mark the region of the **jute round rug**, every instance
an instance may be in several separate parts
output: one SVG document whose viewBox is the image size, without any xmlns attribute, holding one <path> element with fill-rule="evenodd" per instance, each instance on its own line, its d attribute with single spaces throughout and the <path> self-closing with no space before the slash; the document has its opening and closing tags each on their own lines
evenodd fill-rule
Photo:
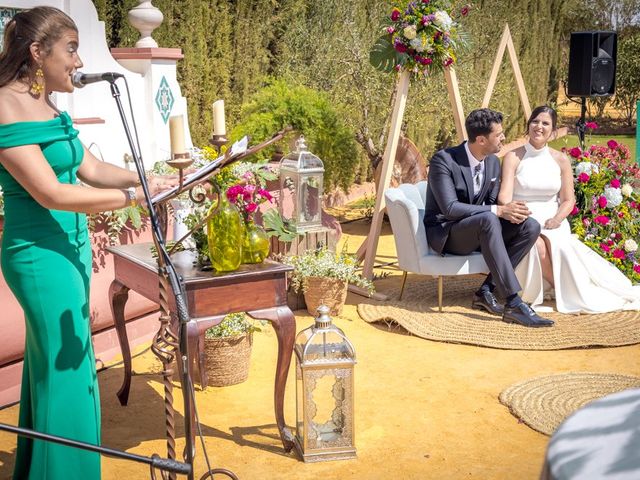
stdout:
<svg viewBox="0 0 640 480">
<path fill-rule="evenodd" d="M 391 289 L 381 292 L 388 295 L 390 300 L 383 302 L 368 299 L 357 306 L 360 317 L 367 322 L 395 322 L 414 335 L 431 340 L 506 349 L 535 350 L 552 350 L 596 346 L 612 347 L 640 343 L 640 311 L 628 311 L 588 315 L 571 315 L 555 313 L 546 313 L 542 315 L 557 322 L 551 328 L 530 328 L 502 322 L 499 317 L 471 308 L 472 295 L 482 281 L 482 276 L 471 275 L 444 278 L 443 312 L 439 314 L 437 303 L 437 280 L 427 277 L 418 277 L 418 280 L 408 281 L 402 300 L 398 302 L 401 280 L 397 281 Z"/>
<path fill-rule="evenodd" d="M 552 435 L 565 418 L 589 402 L 607 395 L 631 388 L 640 388 L 640 377 L 611 374 L 589 373 L 568 373 L 534 378 L 513 385 L 504 390 L 499 396 L 500 402 L 509 408 L 512 414 L 533 429 L 547 435 Z"/>
</svg>

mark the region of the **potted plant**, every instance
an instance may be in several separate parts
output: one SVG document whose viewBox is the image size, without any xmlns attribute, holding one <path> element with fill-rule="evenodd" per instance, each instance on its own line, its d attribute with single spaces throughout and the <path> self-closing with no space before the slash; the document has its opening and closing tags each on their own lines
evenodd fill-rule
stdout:
<svg viewBox="0 0 640 480">
<path fill-rule="evenodd" d="M 339 315 L 346 300 L 348 283 L 373 291 L 373 284 L 367 279 L 362 277 L 358 270 L 358 262 L 354 256 L 346 253 L 345 249 L 338 253 L 333 252 L 324 247 L 317 250 L 311 250 L 299 255 L 284 257 L 283 262 L 295 267 L 291 277 L 291 285 L 294 290 L 303 292 L 308 312 L 314 316 L 319 305 L 324 304 L 330 308 L 330 315 Z"/>
<path fill-rule="evenodd" d="M 207 385 L 212 386 L 227 386 L 244 382 L 248 378 L 253 332 L 261 330 L 245 312 L 227 314 L 220 324 L 209 328 L 205 332 L 205 348 L 207 375 Z"/>
</svg>

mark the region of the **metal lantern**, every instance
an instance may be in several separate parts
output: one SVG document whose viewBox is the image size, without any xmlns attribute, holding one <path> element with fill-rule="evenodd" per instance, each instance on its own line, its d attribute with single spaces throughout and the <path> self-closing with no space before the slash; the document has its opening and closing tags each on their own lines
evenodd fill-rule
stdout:
<svg viewBox="0 0 640 480">
<path fill-rule="evenodd" d="M 296 151 L 288 154 L 280 161 L 280 213 L 283 218 L 288 218 L 299 233 L 321 227 L 321 221 L 324 169 L 322 160 L 315 155 L 308 151 L 302 134 L 296 142 Z M 293 200 L 293 208 L 291 212 L 286 212 L 288 202 L 284 200 L 289 197 Z"/>
<path fill-rule="evenodd" d="M 354 434 L 354 366 L 356 362 L 354 348 L 341 329 L 333 325 L 327 306 L 320 305 L 314 325 L 300 332 L 297 336 L 294 349 L 296 356 L 296 431 L 295 444 L 304 461 L 309 462 L 352 458 L 356 457 Z"/>
</svg>

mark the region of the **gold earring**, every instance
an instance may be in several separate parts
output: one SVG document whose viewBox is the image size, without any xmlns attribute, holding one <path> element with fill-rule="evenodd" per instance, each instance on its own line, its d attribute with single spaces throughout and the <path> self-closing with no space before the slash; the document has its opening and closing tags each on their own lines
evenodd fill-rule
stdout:
<svg viewBox="0 0 640 480">
<path fill-rule="evenodd" d="M 35 73 L 35 79 L 31 82 L 30 93 L 35 96 L 39 96 L 44 90 L 44 74 L 42 69 L 38 68 Z"/>
</svg>

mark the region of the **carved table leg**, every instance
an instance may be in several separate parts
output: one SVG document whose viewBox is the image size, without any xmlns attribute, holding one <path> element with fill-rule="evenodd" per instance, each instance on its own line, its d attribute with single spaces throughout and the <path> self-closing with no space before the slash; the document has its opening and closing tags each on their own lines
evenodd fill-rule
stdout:
<svg viewBox="0 0 640 480">
<path fill-rule="evenodd" d="M 132 374 L 132 370 L 131 353 L 129 345 L 125 322 L 124 311 L 128 296 L 129 288 L 116 280 L 111 283 L 109 290 L 110 304 L 115 327 L 117 334 L 120 347 L 123 356 L 124 370 L 124 376 L 123 383 L 120 389 L 116 394 L 122 406 L 127 406 L 131 382 Z"/>
<path fill-rule="evenodd" d="M 284 448 L 286 452 L 290 451 L 294 446 L 293 436 L 290 430 L 286 426 L 283 409 L 284 405 L 284 397 L 287 378 L 295 340 L 296 328 L 295 317 L 290 309 L 286 305 L 274 308 L 247 312 L 251 317 L 258 319 L 264 319 L 270 321 L 275 331 L 278 342 L 278 358 L 275 379 L 274 398 L 274 402 L 276 421 Z"/>
</svg>

